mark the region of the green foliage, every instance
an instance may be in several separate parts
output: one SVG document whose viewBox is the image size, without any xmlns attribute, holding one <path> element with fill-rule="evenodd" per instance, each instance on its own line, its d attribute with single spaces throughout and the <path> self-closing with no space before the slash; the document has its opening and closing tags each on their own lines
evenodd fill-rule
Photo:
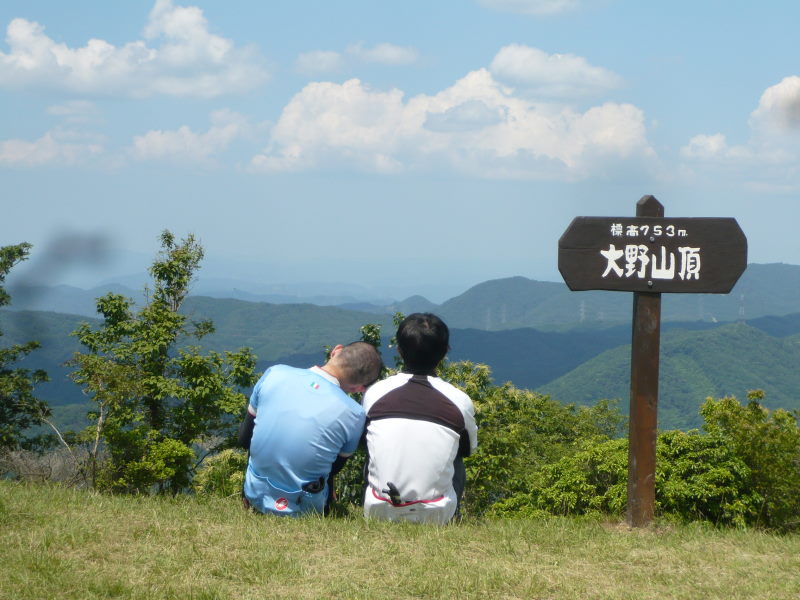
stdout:
<svg viewBox="0 0 800 600">
<path fill-rule="evenodd" d="M 627 485 L 627 441 L 620 439 L 612 440 L 596 438 L 584 442 L 576 453 L 563 457 L 554 463 L 545 465 L 539 473 L 533 478 L 528 497 L 534 507 L 556 514 L 585 514 L 595 512 L 614 514 L 620 514 L 626 505 Z"/>
<path fill-rule="evenodd" d="M 561 404 L 545 396 L 507 384 L 497 386 L 492 384 L 491 373 L 487 366 L 464 361 L 455 363 L 445 362 L 440 368 L 438 375 L 466 392 L 474 402 L 479 430 L 479 446 L 474 455 L 465 460 L 468 482 L 463 503 L 465 515 L 480 515 L 496 504 L 530 491 L 533 476 L 542 467 L 571 452 L 576 443 L 586 438 L 616 435 L 624 422 L 616 407 L 607 402 L 600 402 L 592 408 Z"/>
<path fill-rule="evenodd" d="M 40 343 L 33 341 L 15 345 L 0 349 L 0 450 L 33 449 L 44 449 L 52 444 L 52 438 L 44 435 L 31 435 L 26 430 L 43 422 L 51 414 L 47 404 L 34 396 L 34 388 L 37 384 L 49 381 L 46 372 L 40 369 L 32 370 L 21 368 L 12 368 L 13 364 L 21 360 L 38 347 Z M 11 300 L 10 296 L 3 286 L 6 276 L 14 265 L 27 258 L 31 247 L 28 243 L 0 247 L 0 306 L 9 304 Z"/>
<path fill-rule="evenodd" d="M 798 528 L 800 524 L 800 428 L 797 415 L 780 409 L 771 412 L 760 403 L 765 396 L 761 390 L 748 392 L 748 404 L 743 406 L 733 396 L 715 400 L 710 398 L 702 405 L 701 412 L 705 420 L 704 427 L 710 436 L 722 438 L 729 444 L 748 468 L 747 488 L 757 502 L 757 506 L 749 521 L 759 525 L 777 528 Z"/>
<path fill-rule="evenodd" d="M 684 521 L 702 520 L 725 525 L 746 525 L 753 508 L 753 498 L 747 489 L 748 468 L 723 440 L 693 432 L 669 431 L 659 435 L 657 440 L 656 507 L 659 514 L 672 516 Z M 495 508 L 494 514 L 503 514 L 527 500 L 531 508 L 562 515 L 574 515 L 598 513 L 621 516 L 626 509 L 628 448 L 627 439 L 605 440 L 597 438 L 583 443 L 577 452 L 545 466 L 536 474 L 531 491 L 523 497 Z"/>
<path fill-rule="evenodd" d="M 694 430 L 689 432 L 669 431 L 659 435 L 657 441 L 656 488 L 657 510 L 662 514 L 673 515 L 684 521 L 703 520 L 718 524 L 742 526 L 752 523 L 758 497 L 749 486 L 750 469 L 727 441 L 721 437 L 704 435 Z"/>
<path fill-rule="evenodd" d="M 196 493 L 214 495 L 226 497 L 240 495 L 244 480 L 244 474 L 247 464 L 247 453 L 240 449 L 226 449 L 221 452 L 207 458 L 197 471 L 193 480 L 192 486 Z"/>
<path fill-rule="evenodd" d="M 761 526 L 776 529 L 796 529 L 800 512 L 800 430 L 795 416 L 780 410 L 771 413 L 759 404 L 763 392 L 751 392 L 748 406 L 743 406 L 734 398 L 708 399 L 702 409 L 707 434 L 696 431 L 666 431 L 658 435 L 656 449 L 656 508 L 658 514 L 684 521 L 707 521 L 718 525 Z M 491 504 L 490 515 L 534 515 L 543 512 L 561 515 L 607 514 L 621 516 L 625 510 L 627 498 L 627 439 L 610 439 L 605 435 L 587 435 L 583 432 L 576 435 L 573 450 L 563 449 L 561 458 L 548 457 L 522 475 L 517 471 L 526 465 L 515 464 L 505 449 L 492 449 L 490 468 L 508 482 L 512 493 Z M 559 421 L 550 416 L 551 423 Z"/>
<path fill-rule="evenodd" d="M 166 231 L 161 236 L 162 250 L 149 270 L 153 278 L 153 290 L 146 290 L 148 299 L 143 307 L 136 309 L 131 300 L 116 294 L 109 294 L 98 299 L 97 308 L 104 321 L 96 329 L 84 322 L 74 333 L 87 351 L 76 353 L 72 363 L 76 368 L 72 375 L 98 407 L 88 415 L 95 425 L 85 432 L 84 439 L 93 444 L 92 481 L 99 487 L 119 491 L 145 492 L 154 488 L 176 492 L 189 486 L 195 461 L 195 446 L 202 443 L 217 448 L 232 444 L 236 419 L 247 401 L 241 390 L 255 383 L 253 371 L 256 359 L 247 347 L 235 352 L 210 352 L 204 355 L 193 345 L 177 348 L 178 344 L 189 338 L 199 339 L 214 330 L 209 320 L 190 323 L 179 310 L 203 255 L 203 250 L 191 235 L 178 244 L 170 232 Z M 101 450 L 105 450 L 108 460 L 99 465 Z"/>
</svg>

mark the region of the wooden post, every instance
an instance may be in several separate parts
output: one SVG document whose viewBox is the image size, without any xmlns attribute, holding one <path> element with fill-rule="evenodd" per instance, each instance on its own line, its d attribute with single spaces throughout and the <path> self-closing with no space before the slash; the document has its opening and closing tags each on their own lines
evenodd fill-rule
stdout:
<svg viewBox="0 0 800 600">
<path fill-rule="evenodd" d="M 653 520 L 655 500 L 655 472 L 660 339 L 661 293 L 634 292 L 633 305 L 629 439 L 627 523 L 633 527 L 646 526 Z M 636 217 L 664 217 L 664 207 L 655 197 L 648 195 L 637 201 Z"/>
<path fill-rule="evenodd" d="M 569 288 L 574 291 L 591 290 L 634 292 L 632 332 L 627 523 L 634 527 L 647 526 L 654 516 L 657 418 L 660 341 L 661 293 L 729 293 L 747 266 L 747 240 L 734 218 L 664 218 L 664 208 L 654 196 L 646 195 L 637 202 L 636 217 L 575 217 L 559 240 L 558 268 Z"/>
</svg>

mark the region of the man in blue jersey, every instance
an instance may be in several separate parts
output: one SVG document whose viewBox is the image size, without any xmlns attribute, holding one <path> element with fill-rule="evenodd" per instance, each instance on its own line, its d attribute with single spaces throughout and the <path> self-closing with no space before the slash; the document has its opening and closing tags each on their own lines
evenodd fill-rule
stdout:
<svg viewBox="0 0 800 600">
<path fill-rule="evenodd" d="M 362 392 L 379 377 L 383 365 L 380 356 L 372 344 L 357 342 L 345 346 L 338 345 L 333 348 L 330 358 L 324 366 L 301 369 L 278 364 L 267 370 L 254 387 L 245 419 L 240 429 L 239 441 L 250 453 L 243 489 L 245 504 L 260 512 L 282 515 L 297 515 L 310 512 L 324 513 L 330 495 L 332 479 L 356 449 L 363 432 L 365 418 L 364 409 L 347 394 Z"/>
<path fill-rule="evenodd" d="M 436 369 L 449 350 L 449 331 L 445 323 L 435 315 L 428 313 L 414 313 L 401 322 L 397 332 L 397 349 L 405 364 L 402 372 L 376 383 L 364 394 L 363 407 L 366 412 L 367 484 L 364 502 L 364 513 L 367 518 L 446 524 L 456 515 L 465 484 L 465 471 L 463 460 L 477 448 L 477 431 L 471 399 L 462 391 L 436 376 Z"/>
</svg>

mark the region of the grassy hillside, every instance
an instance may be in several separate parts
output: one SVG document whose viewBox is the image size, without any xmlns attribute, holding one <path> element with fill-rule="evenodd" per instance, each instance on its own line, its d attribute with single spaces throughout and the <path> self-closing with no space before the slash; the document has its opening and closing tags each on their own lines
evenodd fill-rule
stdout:
<svg viewBox="0 0 800 600">
<path fill-rule="evenodd" d="M 706 331 L 675 331 L 662 334 L 659 386 L 659 428 L 666 429 L 695 427 L 699 425 L 698 406 L 709 396 L 720 397 L 730 394 L 744 400 L 749 389 L 762 389 L 766 392 L 765 405 L 772 408 L 800 409 L 800 344 L 791 338 L 776 338 L 746 323 L 735 323 Z M 589 405 L 602 398 L 621 398 L 623 408 L 627 409 L 630 377 L 630 344 L 602 353 L 569 373 L 537 389 L 560 401 Z"/>
<path fill-rule="evenodd" d="M 243 512 L 236 498 L 219 499 L 107 496 L 75 489 L 0 481 L 0 597 L 14 600 L 119 598 L 124 599 L 228 599 L 410 598 L 628 600 L 669 598 L 675 600 L 795 599 L 800 585 L 800 537 L 739 530 L 719 530 L 696 526 L 664 526 L 630 532 L 624 525 L 566 519 L 469 521 L 441 528 L 364 521 L 361 517 L 282 519 Z"/>
</svg>

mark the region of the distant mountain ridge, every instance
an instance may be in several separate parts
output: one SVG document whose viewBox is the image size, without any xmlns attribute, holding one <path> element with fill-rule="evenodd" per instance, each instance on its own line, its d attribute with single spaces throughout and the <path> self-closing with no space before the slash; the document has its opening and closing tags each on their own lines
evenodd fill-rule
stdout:
<svg viewBox="0 0 800 600">
<path fill-rule="evenodd" d="M 220 351 L 250 346 L 257 355 L 259 371 L 278 361 L 300 366 L 322 361 L 324 344 L 345 343 L 359 338 L 361 325 L 379 323 L 386 341 L 393 333 L 392 312 L 430 311 L 441 315 L 451 328 L 451 359 L 488 363 L 496 381 L 547 392 L 560 401 L 584 403 L 607 397 L 627 398 L 631 308 L 631 294 L 608 292 L 569 292 L 564 285 L 517 277 L 484 282 L 437 306 L 420 295 L 379 308 L 367 303 L 345 307 L 321 306 L 310 304 L 276 304 L 190 295 L 183 310 L 191 319 L 213 319 L 217 331 L 200 342 L 203 347 Z M 705 395 L 744 394 L 747 386 L 766 388 L 769 402 L 796 409 L 800 383 L 794 375 L 800 365 L 794 350 L 800 343 L 800 266 L 782 265 L 750 265 L 731 295 L 664 295 L 662 315 L 662 375 L 668 382 L 662 386 L 664 422 L 690 426 L 696 416 L 696 407 Z M 47 369 L 54 381 L 41 387 L 42 397 L 56 405 L 70 405 L 86 401 L 79 389 L 68 381 L 64 363 L 79 346 L 70 333 L 88 317 L 74 314 L 90 305 L 93 316 L 96 297 L 108 291 L 49 288 L 57 312 L 21 310 L 26 303 L 44 297 L 42 290 L 30 289 L 31 295 L 18 294 L 12 298 L 14 310 L 0 309 L 1 345 L 37 340 L 43 345 L 18 366 Z M 750 312 L 754 313 L 739 330 L 731 324 Z M 134 291 L 118 286 L 114 291 L 136 298 Z M 386 362 L 393 365 L 391 353 L 387 351 Z"/>
<path fill-rule="evenodd" d="M 765 390 L 765 406 L 773 408 L 800 409 L 800 342 L 795 336 L 774 337 L 749 322 L 726 324 L 706 331 L 671 331 L 662 336 L 659 377 L 659 427 L 664 429 L 700 427 L 701 421 L 697 410 L 705 398 L 733 395 L 742 400 L 751 389 Z M 630 343 L 606 351 L 592 358 L 565 375 L 536 389 L 563 402 L 591 404 L 603 398 L 620 399 L 626 413 L 630 390 Z M 787 317 L 794 323 L 800 323 L 800 315 Z"/>
<path fill-rule="evenodd" d="M 311 295 L 299 297 L 288 293 L 263 294 L 237 289 L 205 295 L 210 297 L 268 304 L 312 304 L 339 308 L 356 312 L 387 316 L 395 313 L 432 312 L 439 314 L 452 328 L 469 328 L 495 331 L 529 327 L 544 330 L 566 330 L 576 326 L 600 328 L 631 322 L 631 294 L 605 291 L 572 292 L 562 283 L 537 281 L 519 276 L 482 282 L 438 305 L 417 294 L 403 300 L 377 304 L 376 300 L 334 295 Z M 730 294 L 724 295 L 702 294 L 663 294 L 662 299 L 662 320 L 722 322 L 770 316 L 779 316 L 800 312 L 800 266 L 780 263 L 768 264 L 750 264 Z M 121 285 L 108 284 L 88 291 L 66 286 L 29 286 L 11 289 L 13 300 L 10 310 L 48 310 L 57 312 L 95 316 L 95 299 L 109 291 L 122 294 L 140 302 L 144 294 Z"/>
<path fill-rule="evenodd" d="M 577 325 L 606 327 L 616 323 L 631 322 L 632 295 L 628 293 L 599 291 L 571 292 L 564 284 L 533 281 L 522 276 L 485 282 L 467 290 L 464 294 L 446 301 L 434 311 L 442 316 L 450 326 L 458 328 L 470 327 L 488 330 L 498 330 L 531 327 L 542 329 L 563 329 Z M 750 319 L 765 316 L 782 316 L 800 311 L 800 265 L 776 264 L 750 264 L 730 294 L 662 294 L 662 321 L 707 321 L 714 322 Z"/>
</svg>

